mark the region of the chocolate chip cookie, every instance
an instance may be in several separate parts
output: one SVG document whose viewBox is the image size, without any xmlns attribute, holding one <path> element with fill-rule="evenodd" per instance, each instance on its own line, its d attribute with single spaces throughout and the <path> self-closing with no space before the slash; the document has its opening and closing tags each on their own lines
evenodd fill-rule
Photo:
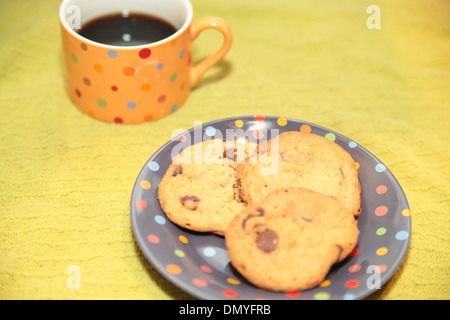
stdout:
<svg viewBox="0 0 450 320">
<path fill-rule="evenodd" d="M 274 139 L 261 143 L 258 147 L 257 153 L 249 158 L 249 163 L 239 165 L 237 172 L 237 177 L 240 196 L 247 204 L 264 199 L 271 191 L 287 187 L 303 187 L 335 197 L 351 212 L 356 216 L 360 213 L 361 197 L 361 189 L 355 162 L 347 152 L 335 142 L 318 135 L 292 131 L 282 133 Z"/>
<path fill-rule="evenodd" d="M 238 164 L 244 161 L 256 146 L 251 144 L 247 141 L 231 141 L 212 139 L 195 144 L 186 148 L 173 158 L 173 161 L 161 181 L 158 188 L 158 198 L 162 209 L 170 220 L 181 227 L 200 232 L 210 232 L 223 235 L 230 220 L 243 209 L 244 205 L 238 194 L 236 178 L 236 171 Z"/>
<path fill-rule="evenodd" d="M 250 204 L 232 219 L 225 233 L 226 246 L 232 264 L 242 276 L 259 288 L 276 291 L 291 291 L 306 290 L 317 286 L 324 280 L 332 265 L 343 260 L 352 250 L 356 246 L 358 239 L 357 221 L 343 205 L 334 198 L 317 192 L 302 188 L 283 188 L 270 193 L 264 200 Z"/>
</svg>

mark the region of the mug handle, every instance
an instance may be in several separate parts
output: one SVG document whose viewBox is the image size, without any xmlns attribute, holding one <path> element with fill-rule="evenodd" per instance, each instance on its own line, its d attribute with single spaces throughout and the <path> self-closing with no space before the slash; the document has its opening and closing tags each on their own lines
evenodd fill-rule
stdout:
<svg viewBox="0 0 450 320">
<path fill-rule="evenodd" d="M 208 17 L 204 17 L 197 20 L 192 23 L 189 29 L 189 34 L 192 42 L 194 41 L 202 31 L 212 28 L 218 30 L 222 33 L 224 37 L 224 41 L 221 47 L 209 56 L 195 66 L 192 67 L 190 73 L 190 84 L 191 88 L 196 86 L 198 82 L 205 72 L 213 66 L 223 58 L 230 48 L 232 43 L 232 31 L 230 26 L 223 18 L 210 16 Z"/>
</svg>

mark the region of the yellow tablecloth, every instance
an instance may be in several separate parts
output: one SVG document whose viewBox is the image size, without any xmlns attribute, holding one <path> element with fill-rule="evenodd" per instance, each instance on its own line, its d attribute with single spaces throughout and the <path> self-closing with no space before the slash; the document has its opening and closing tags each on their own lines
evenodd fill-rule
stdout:
<svg viewBox="0 0 450 320">
<path fill-rule="evenodd" d="M 134 239 L 130 222 L 129 201 L 133 185 L 140 170 L 151 155 L 170 138 L 175 128 L 192 128 L 195 120 L 205 122 L 226 117 L 261 114 L 295 118 L 321 125 L 353 139 L 376 155 L 394 174 L 402 186 L 410 204 L 412 215 L 412 230 L 410 248 L 404 261 L 389 283 L 368 299 L 450 299 L 449 247 L 450 107 L 450 2 L 445 0 L 387 1 L 345 0 L 339 1 L 269 0 L 193 0 L 195 18 L 210 15 L 222 16 L 231 24 L 234 32 L 234 45 L 224 60 L 206 74 L 183 107 L 172 115 L 157 122 L 135 125 L 121 125 L 99 122 L 79 112 L 65 95 L 58 14 L 59 0 L 1 0 L 0 8 L 0 299 L 187 299 L 191 297 L 164 279 L 143 256 Z M 199 61 L 221 43 L 221 34 L 208 30 L 194 44 L 194 60 Z M 376 2 L 381 10 L 381 29 L 368 29 L 366 22 L 370 15 L 365 9 Z M 81 289 L 70 289 L 67 283 L 69 266 L 79 266 Z"/>
</svg>

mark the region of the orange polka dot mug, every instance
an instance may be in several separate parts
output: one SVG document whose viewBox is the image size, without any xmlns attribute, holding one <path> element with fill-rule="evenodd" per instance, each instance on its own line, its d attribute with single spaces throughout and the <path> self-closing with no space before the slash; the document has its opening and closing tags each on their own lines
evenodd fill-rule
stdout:
<svg viewBox="0 0 450 320">
<path fill-rule="evenodd" d="M 232 46 L 232 32 L 230 26 L 224 19 L 217 17 L 205 17 L 193 22 L 193 9 L 189 0 L 136 0 L 132 1 L 122 0 L 63 0 L 59 12 L 62 31 L 63 52 L 66 69 L 66 81 L 69 97 L 80 110 L 94 118 L 108 122 L 128 124 L 147 122 L 159 119 L 172 113 L 183 105 L 192 89 L 207 70 L 221 60 Z M 156 16 L 174 26 L 176 30 L 173 34 L 161 40 L 141 45 L 122 46 L 100 43 L 82 36 L 77 32 L 86 23 L 102 16 L 121 13 L 126 16 L 132 12 Z M 218 30 L 223 34 L 224 40 L 220 48 L 196 65 L 192 65 L 192 43 L 202 31 L 210 28 Z"/>
</svg>

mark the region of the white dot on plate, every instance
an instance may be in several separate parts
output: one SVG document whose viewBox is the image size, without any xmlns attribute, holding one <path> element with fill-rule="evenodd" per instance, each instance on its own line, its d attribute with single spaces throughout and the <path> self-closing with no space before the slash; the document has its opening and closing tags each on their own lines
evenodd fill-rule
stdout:
<svg viewBox="0 0 450 320">
<path fill-rule="evenodd" d="M 215 249 L 210 247 L 207 247 L 203 249 L 203 254 L 207 257 L 213 257 L 216 253 Z"/>
</svg>

